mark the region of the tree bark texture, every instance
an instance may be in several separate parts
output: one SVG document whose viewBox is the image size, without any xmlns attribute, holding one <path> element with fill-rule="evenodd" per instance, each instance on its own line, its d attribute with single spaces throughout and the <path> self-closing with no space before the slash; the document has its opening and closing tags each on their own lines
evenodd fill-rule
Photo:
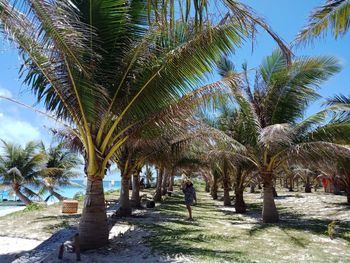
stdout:
<svg viewBox="0 0 350 263">
<path fill-rule="evenodd" d="M 161 166 L 159 169 L 157 178 L 156 191 L 154 195 L 154 201 L 156 202 L 160 202 L 162 199 L 162 193 L 161 191 L 163 178 L 164 168 Z"/>
<path fill-rule="evenodd" d="M 171 171 L 171 173 L 169 182 L 169 186 L 168 190 L 171 191 L 173 191 L 174 182 L 175 174 L 175 168 L 172 168 Z"/>
<path fill-rule="evenodd" d="M 106 212 L 102 178 L 94 177 L 88 177 L 86 189 L 86 193 L 83 208 L 82 214 L 79 225 L 80 245 L 82 250 L 93 249 L 98 248 L 104 246 L 108 243 L 108 237 L 109 231 L 107 221 L 107 217 Z"/>
<path fill-rule="evenodd" d="M 215 175 L 213 179 L 213 184 L 211 188 L 211 195 L 213 199 L 213 200 L 217 200 L 218 198 L 217 192 L 218 190 L 218 179 Z"/>
<path fill-rule="evenodd" d="M 133 183 L 132 190 L 132 198 L 131 196 L 132 202 L 134 207 L 141 207 L 140 196 L 140 169 L 136 169 L 134 173 L 133 174 L 132 179 Z"/>
<path fill-rule="evenodd" d="M 67 199 L 67 198 L 61 195 L 55 191 L 51 188 L 49 188 L 49 191 L 52 196 L 56 197 L 59 201 L 63 201 L 63 200 Z"/>
<path fill-rule="evenodd" d="M 120 197 L 119 202 L 120 206 L 118 215 L 119 214 L 121 216 L 131 216 L 132 212 L 132 210 L 129 197 L 129 182 L 130 180 L 129 175 L 122 175 L 121 182 Z"/>
<path fill-rule="evenodd" d="M 243 195 L 244 191 L 244 185 L 242 181 L 243 180 L 243 176 L 241 170 L 239 169 L 237 169 L 235 187 L 235 207 L 236 213 L 246 213 L 246 204 L 245 204 Z"/>
<path fill-rule="evenodd" d="M 293 186 L 294 188 L 294 181 L 292 177 L 290 177 L 289 182 L 289 192 L 293 192 L 294 191 Z"/>
<path fill-rule="evenodd" d="M 311 187 L 310 180 L 308 175 L 306 175 L 306 180 L 305 187 L 304 191 L 305 189 L 305 193 L 311 193 Z"/>
<path fill-rule="evenodd" d="M 273 190 L 273 176 L 272 172 L 262 172 L 263 184 L 263 208 L 262 212 L 263 222 L 266 223 L 275 223 L 279 221 L 279 217 L 277 209 L 274 201 Z"/>
<path fill-rule="evenodd" d="M 224 161 L 223 168 L 223 179 L 224 197 L 224 206 L 230 206 L 231 204 L 230 196 L 229 191 L 230 190 L 229 185 L 229 177 L 227 163 L 228 162 Z"/>
<path fill-rule="evenodd" d="M 164 169 L 164 171 L 162 181 L 162 188 L 161 192 L 162 196 L 166 195 L 167 193 L 169 181 L 169 169 Z"/>
<path fill-rule="evenodd" d="M 32 204 L 32 201 L 20 191 L 20 186 L 14 186 L 12 187 L 15 194 L 26 206 Z"/>
</svg>

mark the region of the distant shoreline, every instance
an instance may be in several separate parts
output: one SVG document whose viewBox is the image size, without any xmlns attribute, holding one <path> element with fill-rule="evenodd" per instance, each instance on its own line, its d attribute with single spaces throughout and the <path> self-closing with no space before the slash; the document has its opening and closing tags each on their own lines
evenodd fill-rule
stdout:
<svg viewBox="0 0 350 263">
<path fill-rule="evenodd" d="M 85 193 L 85 180 L 72 180 L 70 181 L 74 184 L 68 185 L 60 188 L 57 192 L 63 196 L 69 198 L 73 198 L 76 193 L 81 192 Z M 104 182 L 103 180 L 104 191 L 107 192 L 111 190 L 115 190 L 120 189 L 121 183 L 120 181 L 112 180 L 105 180 Z M 0 201 L 1 203 L 3 199 L 7 199 L 9 201 L 16 202 L 17 199 L 18 198 L 11 194 L 9 194 L 11 190 L 9 189 L 10 190 L 0 192 Z M 51 202 L 56 202 L 55 198 L 53 197 L 52 196 Z M 46 199 L 47 195 L 46 197 L 45 195 L 41 198 Z M 32 200 L 35 201 L 40 201 L 38 200 Z M 35 190 L 35 187 L 34 189 L 31 190 Z"/>
<path fill-rule="evenodd" d="M 13 208 L 3 209 L 5 210 L 0 210 L 0 217 L 4 216 L 11 213 L 23 210 L 27 207 L 25 206 L 14 206 Z"/>
</svg>

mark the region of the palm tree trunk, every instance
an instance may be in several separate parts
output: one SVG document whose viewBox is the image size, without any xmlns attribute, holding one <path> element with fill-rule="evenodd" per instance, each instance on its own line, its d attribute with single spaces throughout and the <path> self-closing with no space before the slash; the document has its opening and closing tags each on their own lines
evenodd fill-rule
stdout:
<svg viewBox="0 0 350 263">
<path fill-rule="evenodd" d="M 296 186 L 298 192 L 299 190 L 299 180 L 300 179 L 296 178 Z"/>
<path fill-rule="evenodd" d="M 231 204 L 231 202 L 229 192 L 229 179 L 227 165 L 226 161 L 224 161 L 223 168 L 223 178 L 224 196 L 224 206 L 230 206 Z"/>
<path fill-rule="evenodd" d="M 32 204 L 32 201 L 20 191 L 20 187 L 15 186 L 14 188 L 13 186 L 13 190 L 18 198 L 23 202 L 26 206 Z"/>
<path fill-rule="evenodd" d="M 135 162 L 133 158 L 132 153 L 129 152 L 127 148 L 126 147 L 122 153 L 122 157 L 119 160 L 118 165 L 121 172 L 121 185 L 120 194 L 119 205 L 120 205 L 118 213 L 119 216 L 131 216 L 132 212 L 131 203 L 130 204 L 129 194 L 131 177 L 133 172 L 134 172 L 135 166 Z"/>
<path fill-rule="evenodd" d="M 213 199 L 213 200 L 217 200 L 218 198 L 217 192 L 218 188 L 217 180 L 218 180 L 216 176 L 213 179 L 213 184 L 211 188 L 211 195 Z"/>
<path fill-rule="evenodd" d="M 243 194 L 244 190 L 240 188 L 236 188 L 238 189 L 235 189 L 235 207 L 236 213 L 246 213 L 246 205 L 244 201 Z"/>
<path fill-rule="evenodd" d="M 162 192 L 161 190 L 162 196 L 166 195 L 167 191 L 168 184 L 169 180 L 169 176 L 168 169 L 165 169 L 165 171 L 163 175 L 162 182 Z"/>
<path fill-rule="evenodd" d="M 132 190 L 133 188 L 133 181 L 131 176 L 129 179 L 129 190 Z"/>
<path fill-rule="evenodd" d="M 82 214 L 80 221 L 79 227 L 80 241 L 80 245 L 82 250 L 93 249 L 101 247 L 108 243 L 108 236 L 109 232 L 108 228 L 106 212 L 102 178 L 94 177 L 88 177 L 87 183 L 86 192 Z"/>
<path fill-rule="evenodd" d="M 164 168 L 161 166 L 159 169 L 157 179 L 156 191 L 154 196 L 154 200 L 155 202 L 159 202 L 163 199 L 161 198 L 162 196 L 161 188 L 162 186 L 162 182 L 163 178 Z"/>
<path fill-rule="evenodd" d="M 244 190 L 243 181 L 242 183 L 243 177 L 240 169 L 238 169 L 236 174 L 235 191 L 235 207 L 236 213 L 246 213 L 246 205 L 244 201 L 243 194 Z"/>
<path fill-rule="evenodd" d="M 140 196 L 140 169 L 135 169 L 137 170 L 133 173 L 133 177 L 132 196 L 131 198 L 133 202 L 133 206 L 139 208 L 137 207 L 141 207 Z"/>
<path fill-rule="evenodd" d="M 274 223 L 278 222 L 279 218 L 279 217 L 276 206 L 274 201 L 273 192 L 273 176 L 272 172 L 262 172 L 263 184 L 263 208 L 262 212 L 263 222 L 266 223 Z"/>
<path fill-rule="evenodd" d="M 49 188 L 49 191 L 52 196 L 56 197 L 59 201 L 63 201 L 63 200 L 67 199 L 67 198 L 61 195 L 55 191 L 51 188 Z"/>
<path fill-rule="evenodd" d="M 169 186 L 168 190 L 171 191 L 173 191 L 174 182 L 175 172 L 175 168 L 173 167 L 171 171 L 170 179 L 169 182 Z"/>
<path fill-rule="evenodd" d="M 310 179 L 308 174 L 305 174 L 306 178 L 305 187 L 304 191 L 305 189 L 305 193 L 311 193 L 311 188 Z"/>
<path fill-rule="evenodd" d="M 129 185 L 130 177 L 128 173 L 124 173 L 126 174 L 122 174 L 121 181 L 120 197 L 119 202 L 120 206 L 118 215 L 119 214 L 121 216 L 131 216 L 132 212 L 132 211 L 129 198 Z"/>
<path fill-rule="evenodd" d="M 205 192 L 209 193 L 210 191 L 210 187 L 208 179 L 206 179 L 205 182 Z"/>
<path fill-rule="evenodd" d="M 290 177 L 289 182 L 289 192 L 293 192 L 294 190 L 293 191 L 294 181 L 292 177 Z"/>
</svg>

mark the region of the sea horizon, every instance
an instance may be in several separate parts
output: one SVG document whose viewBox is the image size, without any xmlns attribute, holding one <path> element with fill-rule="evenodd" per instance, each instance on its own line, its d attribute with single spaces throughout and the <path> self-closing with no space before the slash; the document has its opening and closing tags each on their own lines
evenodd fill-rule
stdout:
<svg viewBox="0 0 350 263">
<path fill-rule="evenodd" d="M 77 193 L 81 192 L 85 194 L 86 179 L 75 179 L 77 180 L 72 180 L 70 181 L 74 184 L 71 185 L 63 186 L 59 188 L 57 192 L 63 196 L 70 199 L 74 197 Z M 107 192 L 112 190 L 116 190 L 120 189 L 121 181 L 117 180 L 104 180 L 103 182 L 104 192 Z M 3 204 L 4 206 L 4 199 L 10 201 L 16 201 L 19 199 L 12 193 L 11 189 L 7 189 L 9 190 L 0 190 L 0 200 Z M 49 202 L 57 202 L 58 200 L 54 197 L 50 197 Z M 50 195 L 47 193 L 42 196 L 43 201 L 44 200 Z M 33 198 L 34 201 L 39 201 L 35 198 Z"/>
</svg>

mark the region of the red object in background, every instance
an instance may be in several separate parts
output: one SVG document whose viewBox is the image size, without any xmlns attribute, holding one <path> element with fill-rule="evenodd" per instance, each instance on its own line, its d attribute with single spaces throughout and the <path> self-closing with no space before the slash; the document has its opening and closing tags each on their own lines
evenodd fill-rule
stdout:
<svg viewBox="0 0 350 263">
<path fill-rule="evenodd" d="M 325 178 L 322 178 L 322 184 L 325 189 L 326 189 L 329 183 L 329 180 Z"/>
</svg>

